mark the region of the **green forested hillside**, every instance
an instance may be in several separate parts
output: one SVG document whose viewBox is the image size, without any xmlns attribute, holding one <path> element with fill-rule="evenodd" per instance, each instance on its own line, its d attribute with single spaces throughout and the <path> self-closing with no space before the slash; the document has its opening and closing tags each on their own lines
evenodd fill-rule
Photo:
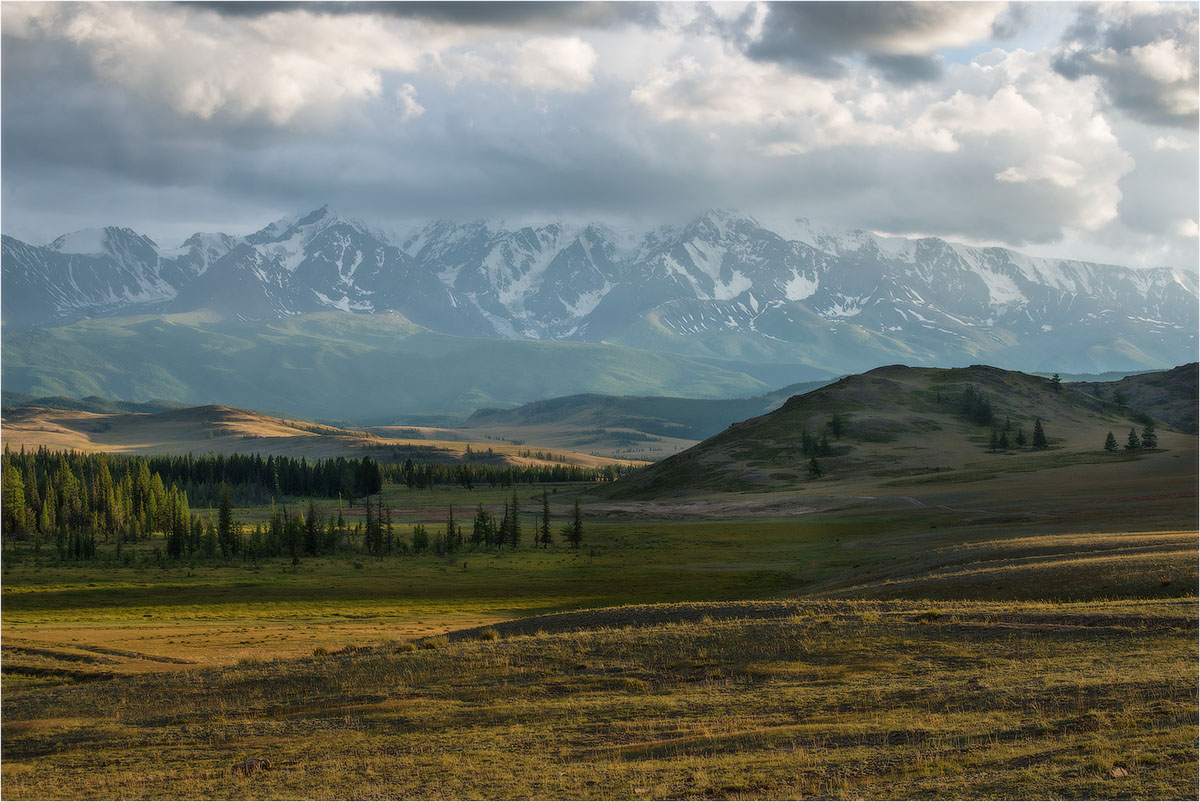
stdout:
<svg viewBox="0 0 1200 802">
<path fill-rule="evenodd" d="M 99 396 L 128 399 L 171 398 L 190 404 L 219 403 L 260 410 L 364 422 L 390 422 L 403 413 L 432 413 L 463 418 L 479 407 L 510 406 L 537 399 L 583 392 L 725 398 L 758 394 L 770 388 L 750 376 L 676 357 L 599 344 L 462 338 L 431 332 L 396 314 L 373 315 L 327 312 L 268 322 L 222 321 L 201 314 L 144 316 L 85 321 L 62 327 L 7 334 L 3 342 L 3 381 L 5 389 L 38 395 Z"/>
</svg>

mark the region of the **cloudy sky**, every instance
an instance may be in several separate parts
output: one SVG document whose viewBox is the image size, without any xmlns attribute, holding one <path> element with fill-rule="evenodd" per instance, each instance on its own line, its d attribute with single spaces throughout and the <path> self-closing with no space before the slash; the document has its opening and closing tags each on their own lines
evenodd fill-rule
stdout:
<svg viewBox="0 0 1200 802">
<path fill-rule="evenodd" d="M 429 217 L 586 218 L 635 223 L 675 222 L 711 207 L 735 208 L 769 219 L 804 216 L 827 224 L 1015 247 L 1032 252 L 1136 265 L 1197 266 L 1197 4 L 925 3 L 252 3 L 48 4 L 4 2 L 2 12 L 2 222 L 4 232 L 38 244 L 84 226 L 126 224 L 172 247 L 197 229 L 245 234 L 273 220 L 327 203 L 352 216 L 394 226 Z"/>
</svg>

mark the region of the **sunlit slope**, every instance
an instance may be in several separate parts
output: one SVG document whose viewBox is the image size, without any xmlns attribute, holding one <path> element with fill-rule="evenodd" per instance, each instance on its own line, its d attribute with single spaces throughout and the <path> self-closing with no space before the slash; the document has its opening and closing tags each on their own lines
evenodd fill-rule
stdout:
<svg viewBox="0 0 1200 802">
<path fill-rule="evenodd" d="M 32 450 L 44 446 L 53 450 L 139 454 L 242 453 L 317 458 L 369 456 L 381 460 L 407 459 L 452 462 L 466 459 L 468 448 L 474 451 L 472 459 L 493 464 L 565 464 L 595 467 L 620 461 L 562 449 L 548 453 L 531 446 L 489 442 L 404 436 L 399 431 L 393 436 L 281 418 L 224 406 L 211 405 L 152 413 L 101 414 L 81 411 L 25 407 L 8 409 L 3 420 L 4 443 L 10 448 Z"/>
<path fill-rule="evenodd" d="M 1110 430 L 1124 446 L 1130 428 L 1143 427 L 1114 406 L 1043 378 L 986 366 L 951 369 L 888 366 L 845 378 L 819 390 L 791 398 L 779 410 L 738 424 L 688 450 L 629 477 L 610 489 L 613 497 L 646 498 L 679 492 L 803 488 L 822 493 L 844 493 L 897 480 L 938 483 L 983 480 L 998 472 L 1027 471 L 1086 462 L 1162 457 L 1162 451 L 1195 449 L 1196 437 L 1172 431 L 1160 423 L 1158 452 L 1103 452 L 1103 445 Z M 973 422 L 962 401 L 967 391 L 985 399 L 992 411 L 991 423 Z M 803 447 L 805 433 L 817 444 L 825 437 L 829 446 L 815 455 L 821 476 L 811 471 L 814 451 Z M 1050 447 L 1040 450 L 1032 449 L 1034 426 L 1040 418 Z M 993 451 L 989 448 L 992 432 L 1005 435 L 1010 446 Z M 835 431 L 834 416 L 842 422 L 840 439 Z M 1018 446 L 1018 433 L 1026 442 Z"/>
</svg>

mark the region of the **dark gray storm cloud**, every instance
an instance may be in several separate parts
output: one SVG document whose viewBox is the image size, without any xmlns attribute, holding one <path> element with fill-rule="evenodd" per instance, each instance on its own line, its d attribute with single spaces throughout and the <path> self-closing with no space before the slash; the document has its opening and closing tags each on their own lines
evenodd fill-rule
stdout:
<svg viewBox="0 0 1200 802">
<path fill-rule="evenodd" d="M 1028 29 L 1032 23 L 1032 10 L 1028 2 L 1012 2 L 997 16 L 992 25 L 991 32 L 992 39 L 1003 41 L 1011 39 Z"/>
<path fill-rule="evenodd" d="M 882 75 L 892 83 L 905 84 L 916 82 L 932 82 L 941 78 L 944 71 L 940 60 L 932 57 L 907 55 L 873 54 L 867 57 L 868 63 L 879 70 Z"/>
<path fill-rule="evenodd" d="M 1197 5 L 1180 3 L 1137 9 L 1137 13 L 1128 13 L 1115 16 L 1096 5 L 1081 5 L 1076 20 L 1063 36 L 1063 47 L 1054 62 L 1054 69 L 1068 79 L 1075 80 L 1085 76 L 1097 76 L 1111 103 L 1128 114 L 1147 123 L 1196 129 L 1198 120 L 1195 100 L 1197 79 Z"/>
<path fill-rule="evenodd" d="M 780 63 L 802 72 L 821 77 L 839 77 L 849 69 L 848 58 L 865 55 L 868 62 L 880 68 L 887 79 L 898 84 L 937 80 L 944 73 L 941 61 L 930 52 L 921 53 L 907 52 L 903 45 L 905 37 L 924 34 L 952 24 L 957 15 L 952 4 L 896 2 L 780 2 L 770 4 L 759 37 L 746 44 L 744 51 L 751 59 Z"/>
<path fill-rule="evenodd" d="M 656 26 L 660 23 L 658 2 L 560 2 L 556 0 L 541 2 L 518 0 L 506 1 L 466 0 L 460 2 L 292 2 L 285 0 L 279 2 L 185 1 L 176 4 L 190 8 L 202 8 L 229 17 L 258 17 L 300 10 L 315 14 L 367 14 L 420 19 L 465 26 L 514 27 L 523 29 L 588 28 L 617 28 L 625 25 Z"/>
</svg>

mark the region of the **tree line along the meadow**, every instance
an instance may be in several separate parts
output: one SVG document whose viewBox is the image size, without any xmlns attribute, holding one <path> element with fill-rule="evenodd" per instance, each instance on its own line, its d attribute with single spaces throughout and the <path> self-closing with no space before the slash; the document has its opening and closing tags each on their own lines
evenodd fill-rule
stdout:
<svg viewBox="0 0 1200 802">
<path fill-rule="evenodd" d="M 124 545 L 159 540 L 166 557 L 252 558 L 359 551 L 375 554 L 414 552 L 448 553 L 463 547 L 499 547 L 521 543 L 517 493 L 498 520 L 479 507 L 470 535 L 465 540 L 450 511 L 445 531 L 432 536 L 418 523 L 409 542 L 401 542 L 393 533 L 390 508 L 383 506 L 381 491 L 387 481 L 417 489 L 446 485 L 508 487 L 555 482 L 610 481 L 617 471 L 573 466 L 508 466 L 432 464 L 385 465 L 369 458 L 314 460 L 255 455 L 222 455 L 150 457 L 39 450 L 14 453 L 6 448 L 2 456 L 2 533 L 6 542 L 27 541 L 39 554 L 44 546 L 65 560 L 97 557 L 99 544 L 111 544 L 118 558 Z M 250 529 L 232 521 L 233 503 L 243 506 L 271 503 L 269 520 Z M 349 524 L 343 500 L 362 499 L 366 520 Z M 337 515 L 322 516 L 315 503 L 314 498 L 339 499 Z M 310 498 L 307 511 L 291 512 L 275 498 Z M 576 546 L 582 531 L 578 511 L 564 538 Z M 537 535 L 540 546 L 550 544 L 547 497 L 545 519 Z M 207 517 L 193 510 L 208 507 Z"/>
</svg>

